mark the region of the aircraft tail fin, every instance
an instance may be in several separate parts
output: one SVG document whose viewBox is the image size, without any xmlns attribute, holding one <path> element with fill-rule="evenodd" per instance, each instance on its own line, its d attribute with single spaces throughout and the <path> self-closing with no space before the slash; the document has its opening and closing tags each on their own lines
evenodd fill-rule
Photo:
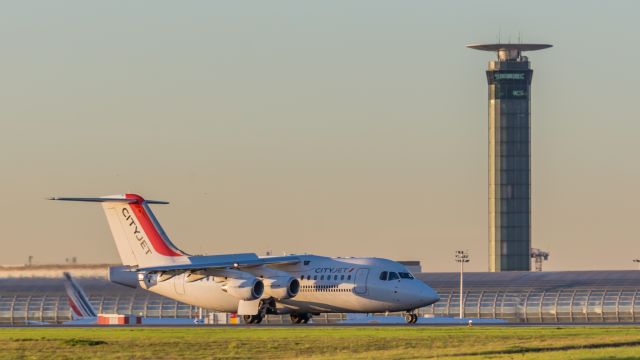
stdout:
<svg viewBox="0 0 640 360">
<path fill-rule="evenodd" d="M 151 210 L 148 204 L 168 204 L 168 202 L 151 200 L 146 200 L 137 194 L 126 194 L 92 198 L 53 197 L 49 200 L 93 202 L 101 203 L 106 216 L 123 265 L 144 267 L 152 266 L 178 264 L 188 262 L 188 255 L 176 247 L 169 239 Z"/>
<path fill-rule="evenodd" d="M 72 318 L 76 320 L 88 318 L 93 318 L 97 317 L 97 313 L 84 292 L 78 284 L 71 276 L 68 272 L 64 272 L 63 274 L 65 278 L 65 288 L 69 305 L 71 309 Z"/>
</svg>

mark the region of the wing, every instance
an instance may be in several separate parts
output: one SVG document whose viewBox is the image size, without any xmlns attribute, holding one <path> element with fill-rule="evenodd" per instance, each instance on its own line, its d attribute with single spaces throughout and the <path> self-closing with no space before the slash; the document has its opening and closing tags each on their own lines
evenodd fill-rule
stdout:
<svg viewBox="0 0 640 360">
<path fill-rule="evenodd" d="M 300 259 L 296 256 L 287 256 L 259 258 L 254 254 L 237 254 L 235 255 L 213 256 L 196 256 L 190 257 L 190 263 L 186 264 L 182 264 L 146 267 L 137 269 L 138 271 L 151 272 L 184 271 L 190 271 L 222 269 L 226 269 L 230 268 L 239 269 L 247 267 L 252 267 L 264 265 L 288 265 L 300 263 Z"/>
</svg>

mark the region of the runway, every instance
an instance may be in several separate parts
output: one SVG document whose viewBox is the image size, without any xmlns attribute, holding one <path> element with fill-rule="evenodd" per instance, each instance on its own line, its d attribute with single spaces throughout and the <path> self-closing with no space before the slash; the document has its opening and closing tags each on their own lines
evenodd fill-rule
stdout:
<svg viewBox="0 0 640 360">
<path fill-rule="evenodd" d="M 356 324 L 352 323 L 348 324 L 341 324 L 337 323 L 329 324 L 308 324 L 200 324 L 158 325 L 154 324 L 122 325 L 97 325 L 93 324 L 75 325 L 54 324 L 42 325 L 2 325 L 0 328 L 5 329 L 15 329 L 19 328 L 34 329 L 46 329 L 67 328 L 71 329 L 92 328 L 106 329 L 107 328 L 127 328 L 131 329 L 142 328 L 171 329 L 169 328 L 184 329 L 190 328 L 199 329 L 206 328 L 219 329 L 223 328 L 234 329 L 268 329 L 291 328 L 299 329 L 338 328 L 356 328 L 360 327 L 371 328 L 387 328 L 400 327 L 409 329 L 412 328 L 436 328 L 485 327 L 504 328 L 502 327 L 525 328 L 546 328 L 607 327 L 640 327 L 640 323 L 481 323 L 470 326 L 463 324 L 442 323 L 420 324 L 376 324 L 364 323 Z"/>
</svg>

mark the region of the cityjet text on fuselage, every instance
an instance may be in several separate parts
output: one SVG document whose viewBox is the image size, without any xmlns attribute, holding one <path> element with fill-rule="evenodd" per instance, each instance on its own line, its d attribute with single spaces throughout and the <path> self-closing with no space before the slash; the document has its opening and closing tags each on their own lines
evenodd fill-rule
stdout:
<svg viewBox="0 0 640 360">
<path fill-rule="evenodd" d="M 355 269 L 352 267 L 318 267 L 320 268 L 315 268 L 313 271 L 317 274 L 341 274 L 350 273 Z"/>
</svg>

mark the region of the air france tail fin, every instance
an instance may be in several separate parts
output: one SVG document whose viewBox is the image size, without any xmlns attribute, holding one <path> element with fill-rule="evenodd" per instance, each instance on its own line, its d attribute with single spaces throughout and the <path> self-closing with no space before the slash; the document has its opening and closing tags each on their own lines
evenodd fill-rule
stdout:
<svg viewBox="0 0 640 360">
<path fill-rule="evenodd" d="M 64 283 L 67 295 L 69 305 L 71 309 L 72 319 L 77 320 L 97 317 L 97 313 L 91 304 L 88 298 L 80 286 L 75 281 L 68 272 L 64 272 L 63 274 L 65 278 L 65 283 Z"/>
<path fill-rule="evenodd" d="M 167 204 L 167 202 L 150 200 L 146 200 L 135 193 L 94 198 L 78 198 L 58 197 L 50 198 L 51 200 L 100 202 L 105 213 L 123 265 L 144 267 L 188 263 L 188 255 L 177 248 L 169 239 L 151 210 L 148 204 Z"/>
</svg>

